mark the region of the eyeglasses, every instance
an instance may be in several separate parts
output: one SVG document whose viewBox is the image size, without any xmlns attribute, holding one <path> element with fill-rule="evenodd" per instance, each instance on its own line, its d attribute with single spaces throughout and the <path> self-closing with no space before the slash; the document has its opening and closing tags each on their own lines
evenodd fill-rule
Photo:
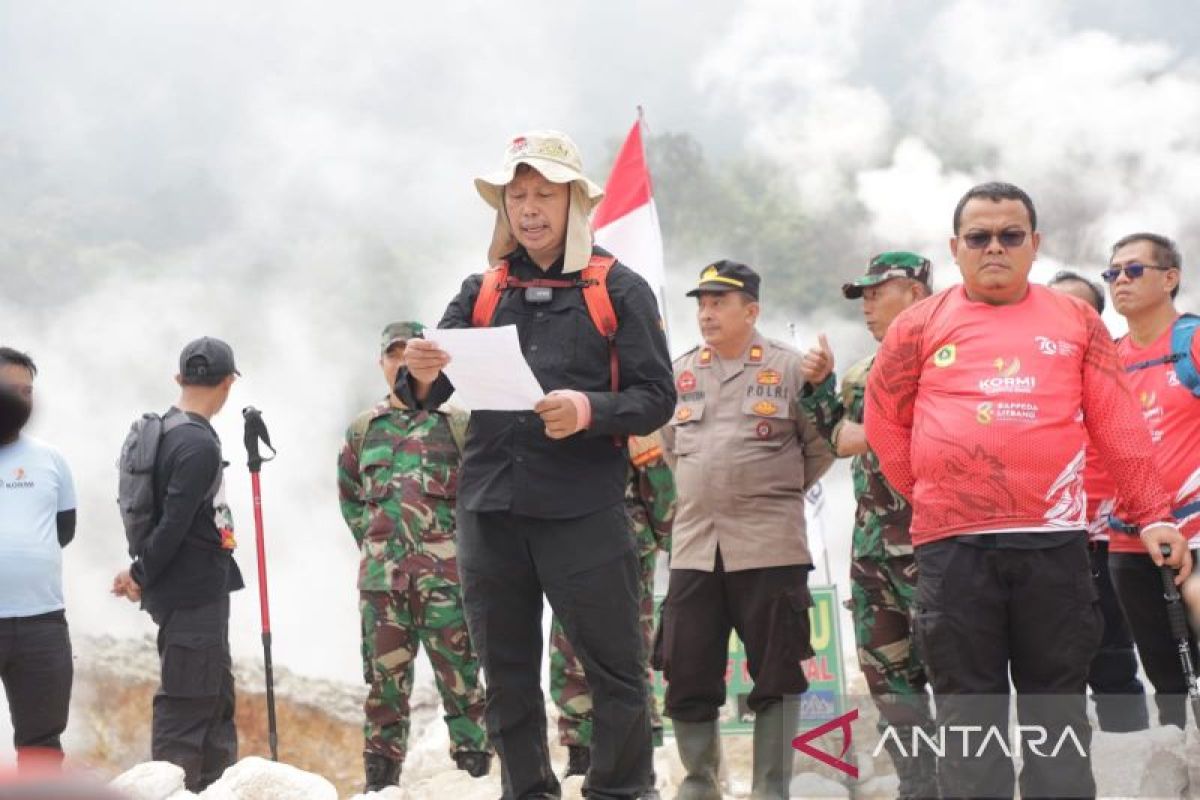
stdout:
<svg viewBox="0 0 1200 800">
<path fill-rule="evenodd" d="M 1013 248 L 1021 246 L 1026 238 L 1026 231 L 1018 229 L 1008 229 L 999 232 L 981 231 L 975 231 L 965 234 L 961 237 L 965 245 L 971 249 L 984 249 L 995 239 L 999 241 L 1000 245 L 1005 248 Z"/>
<path fill-rule="evenodd" d="M 1107 283 L 1114 283 L 1124 271 L 1125 276 L 1131 280 L 1135 280 L 1141 277 L 1147 269 L 1166 271 L 1172 268 L 1155 265 L 1148 265 L 1134 262 L 1122 267 L 1113 267 L 1102 272 L 1101 277 Z"/>
</svg>

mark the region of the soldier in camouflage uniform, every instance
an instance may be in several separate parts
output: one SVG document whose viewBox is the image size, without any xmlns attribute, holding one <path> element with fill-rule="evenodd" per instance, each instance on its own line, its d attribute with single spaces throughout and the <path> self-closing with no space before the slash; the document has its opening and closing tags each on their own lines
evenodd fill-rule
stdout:
<svg viewBox="0 0 1200 800">
<path fill-rule="evenodd" d="M 670 553 L 670 539 L 675 510 L 676 493 L 672 474 L 663 457 L 660 435 L 654 434 L 646 437 L 629 437 L 630 466 L 626 487 L 625 502 L 638 548 L 641 595 L 640 619 L 647 659 L 654 637 L 654 580 L 658 550 Z M 591 727 L 591 699 L 583 669 L 556 617 L 552 623 L 550 643 L 550 693 L 559 710 L 559 742 L 568 748 L 569 760 L 566 775 L 585 775 L 590 764 Z M 654 696 L 652 682 L 647 664 L 647 684 L 655 746 L 662 744 L 663 726 Z"/>
<path fill-rule="evenodd" d="M 482 723 L 484 704 L 477 659 L 469 639 L 462 606 L 455 541 L 455 497 L 460 460 L 459 443 L 465 427 L 465 414 L 414 410 L 414 400 L 393 394 L 361 415 L 352 423 L 339 459 L 338 482 L 341 511 L 362 553 L 359 580 L 364 677 L 371 689 L 365 704 L 364 759 L 368 791 L 398 784 L 409 732 L 409 702 L 418 647 L 423 644 L 433 667 L 450 734 L 452 755 L 458 767 L 479 778 L 490 770 L 490 756 Z M 403 362 L 406 340 L 422 335 L 420 323 L 392 323 L 384 330 L 380 363 L 390 388 Z"/>
<path fill-rule="evenodd" d="M 865 387 L 874 355 L 855 364 L 844 374 L 840 393 L 836 389 L 832 353 L 823 335 L 819 346 L 807 352 L 803 365 L 807 384 L 800 404 L 840 457 L 852 456 L 852 476 L 857 503 L 852 540 L 851 580 L 852 596 L 849 605 L 854 620 L 859 663 L 881 716 L 880 730 L 891 723 L 904 743 L 911 742 L 911 726 L 931 726 L 926 677 L 911 635 L 911 615 L 916 594 L 917 574 L 910 533 L 911 509 L 906 500 L 890 486 L 881 471 L 876 455 L 869 449 L 862 429 Z M 881 341 L 890 323 L 901 311 L 929 295 L 929 260 L 910 252 L 889 252 L 873 257 L 864 276 L 842 287 L 846 299 L 862 298 L 864 319 L 876 340 Z M 918 760 L 894 751 L 890 737 L 887 745 L 900 779 L 900 797 L 937 797 L 934 760 L 927 749 Z"/>
</svg>

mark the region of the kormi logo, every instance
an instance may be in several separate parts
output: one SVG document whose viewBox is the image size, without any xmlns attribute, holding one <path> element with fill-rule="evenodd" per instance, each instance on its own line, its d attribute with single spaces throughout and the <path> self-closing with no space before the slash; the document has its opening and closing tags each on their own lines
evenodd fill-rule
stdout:
<svg viewBox="0 0 1200 800">
<path fill-rule="evenodd" d="M 999 373 L 1005 377 L 1012 377 L 1020 371 L 1021 363 L 1019 359 L 1014 357 L 1011 362 L 1007 362 L 1002 358 L 997 358 L 993 363 Z"/>
<path fill-rule="evenodd" d="M 1028 394 L 1036 390 L 1037 380 L 1034 376 L 1020 375 L 1021 365 L 1020 358 L 1014 357 L 1010 361 L 998 356 L 992 363 L 999 375 L 980 379 L 979 388 L 982 393 L 989 396 L 1004 393 L 1017 393 Z"/>
</svg>

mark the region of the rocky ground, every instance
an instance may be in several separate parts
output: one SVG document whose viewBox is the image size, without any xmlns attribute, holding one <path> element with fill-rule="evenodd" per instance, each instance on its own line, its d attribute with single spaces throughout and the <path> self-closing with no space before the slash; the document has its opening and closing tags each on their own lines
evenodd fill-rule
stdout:
<svg viewBox="0 0 1200 800">
<path fill-rule="evenodd" d="M 362 788 L 360 710 L 365 687 L 308 679 L 278 668 L 276 678 L 280 765 L 267 762 L 266 716 L 263 675 L 258 665 L 240 664 L 236 667 L 239 691 L 238 723 L 243 761 L 201 797 L 209 800 L 335 800 L 340 797 L 367 800 L 494 800 L 501 795 L 497 768 L 488 778 L 474 779 L 453 768 L 437 696 L 431 683 L 418 683 L 413 705 L 413 737 L 400 788 L 372 795 L 358 795 Z M 194 796 L 182 791 L 182 774 L 170 764 L 148 764 L 150 701 L 157 682 L 157 658 L 152 640 L 77 639 L 78 670 L 68 751 L 71 764 L 91 770 L 133 800 L 181 800 Z M 1159 728 L 1135 734 L 1095 734 L 1092 751 L 1100 797 L 1200 797 L 1200 739 L 1194 729 Z M 799 756 L 791 795 L 806 798 L 894 798 L 896 782 L 885 754 L 872 759 L 868 744 L 854 741 L 859 780 L 851 781 L 833 769 Z M 727 798 L 741 798 L 749 795 L 750 737 L 730 736 L 723 741 Z M 659 788 L 668 799 L 683 776 L 671 742 L 655 752 Z M 580 798 L 580 778 L 565 781 L 563 798 Z M 554 746 L 551 752 L 560 775 L 565 762 L 565 750 Z M 824 748 L 837 751 L 836 742 L 822 742 Z"/>
</svg>

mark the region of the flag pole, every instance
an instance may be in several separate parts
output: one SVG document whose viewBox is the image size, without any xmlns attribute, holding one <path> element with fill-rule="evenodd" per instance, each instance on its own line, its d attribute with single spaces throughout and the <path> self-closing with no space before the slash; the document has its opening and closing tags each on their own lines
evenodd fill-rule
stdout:
<svg viewBox="0 0 1200 800">
<path fill-rule="evenodd" d="M 649 167 L 649 163 L 647 137 L 649 133 L 649 128 L 645 119 L 644 107 L 638 103 L 636 107 L 638 124 L 641 134 L 640 138 L 646 170 L 647 180 L 650 185 L 650 193 L 652 200 L 654 197 L 654 187 L 653 176 Z M 665 253 L 665 242 L 664 244 L 663 285 L 658 286 L 659 298 L 662 305 L 661 312 L 664 336 L 668 345 L 668 350 L 670 354 L 670 338 L 667 295 L 665 283 L 666 274 Z M 654 222 L 660 233 L 660 238 L 662 228 L 659 224 L 656 205 L 654 205 Z"/>
</svg>

